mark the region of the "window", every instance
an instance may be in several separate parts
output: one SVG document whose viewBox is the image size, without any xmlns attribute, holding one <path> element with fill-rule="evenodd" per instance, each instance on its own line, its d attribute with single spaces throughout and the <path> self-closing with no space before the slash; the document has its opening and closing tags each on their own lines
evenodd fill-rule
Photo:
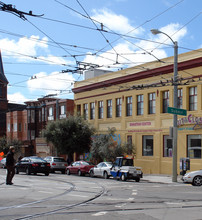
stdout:
<svg viewBox="0 0 202 220">
<path fill-rule="evenodd" d="M 183 90 L 182 89 L 178 89 L 178 95 L 177 108 L 182 109 L 183 108 L 182 105 L 182 99 L 183 93 L 182 95 Z"/>
<path fill-rule="evenodd" d="M 45 108 L 42 108 L 42 121 L 45 121 Z"/>
<path fill-rule="evenodd" d="M 107 118 L 112 118 L 112 100 L 110 99 L 111 100 L 107 100 Z"/>
<path fill-rule="evenodd" d="M 189 89 L 189 109 L 190 111 L 194 111 L 197 110 L 197 87 L 192 87 L 190 88 Z"/>
<path fill-rule="evenodd" d="M 99 101 L 98 104 L 98 117 L 99 119 L 103 119 L 103 101 Z"/>
<path fill-rule="evenodd" d="M 90 103 L 90 119 L 95 119 L 95 103 L 93 102 L 94 103 Z"/>
<path fill-rule="evenodd" d="M 26 131 L 27 125 L 25 122 L 24 127 L 25 132 Z"/>
<path fill-rule="evenodd" d="M 116 101 L 116 117 L 121 117 L 122 106 L 122 102 L 121 98 L 117 98 Z"/>
<path fill-rule="evenodd" d="M 151 135 L 147 135 L 143 136 L 143 148 L 142 155 L 145 156 L 153 156 L 153 136 Z"/>
<path fill-rule="evenodd" d="M 64 115 L 65 113 L 65 106 L 63 105 L 61 106 L 60 107 L 60 115 Z"/>
<path fill-rule="evenodd" d="M 10 132 L 10 124 L 8 122 L 7 127 L 7 131 Z"/>
<path fill-rule="evenodd" d="M 17 123 L 14 123 L 14 132 L 17 132 Z"/>
<path fill-rule="evenodd" d="M 32 122 L 31 121 L 31 110 L 28 110 L 28 123 Z"/>
<path fill-rule="evenodd" d="M 88 118 L 88 104 L 84 104 L 83 106 L 84 110 L 84 119 L 87 120 Z"/>
<path fill-rule="evenodd" d="M 48 120 L 54 120 L 53 109 L 53 107 L 49 107 L 48 110 Z"/>
<path fill-rule="evenodd" d="M 143 115 L 143 95 L 138 95 L 137 98 L 137 115 Z"/>
<path fill-rule="evenodd" d="M 168 135 L 164 135 L 163 138 L 163 157 L 172 157 L 172 140 Z"/>
<path fill-rule="evenodd" d="M 22 124 L 20 123 L 19 122 L 18 127 L 19 132 L 23 131 L 22 130 Z"/>
<path fill-rule="evenodd" d="M 35 123 L 35 110 L 31 110 L 31 123 Z"/>
<path fill-rule="evenodd" d="M 39 115 L 39 122 L 41 122 L 41 111 L 40 109 L 38 113 Z"/>
<path fill-rule="evenodd" d="M 164 91 L 163 94 L 163 113 L 167 113 L 169 105 L 169 91 Z"/>
<path fill-rule="evenodd" d="M 132 116 L 132 96 L 128 97 L 126 97 L 126 116 Z"/>
<path fill-rule="evenodd" d="M 201 159 L 201 143 L 202 135 L 188 135 L 187 138 L 187 154 L 189 158 L 194 159 Z"/>
<path fill-rule="evenodd" d="M 154 93 L 150 93 L 149 96 L 149 104 L 148 102 L 149 106 L 149 114 L 155 114 L 156 112 L 155 113 L 156 107 L 156 94 Z"/>
<path fill-rule="evenodd" d="M 80 117 L 81 113 L 81 105 L 77 105 L 77 113 Z"/>
<path fill-rule="evenodd" d="M 128 135 L 127 138 L 127 143 L 132 145 L 132 135 Z"/>
</svg>

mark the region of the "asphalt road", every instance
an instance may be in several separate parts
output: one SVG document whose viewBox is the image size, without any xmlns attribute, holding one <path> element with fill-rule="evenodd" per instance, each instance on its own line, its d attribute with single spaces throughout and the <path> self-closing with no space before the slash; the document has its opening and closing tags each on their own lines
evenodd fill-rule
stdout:
<svg viewBox="0 0 202 220">
<path fill-rule="evenodd" d="M 46 220 L 90 220 L 109 220 L 115 220 L 142 219 L 140 220 L 169 219 L 190 219 L 202 219 L 202 187 L 195 187 L 181 183 L 161 184 L 142 181 L 138 183 L 131 181 L 123 182 L 111 179 L 106 180 L 101 178 L 80 177 L 75 175 L 50 174 L 50 176 L 38 175 L 32 175 L 28 176 L 24 174 L 15 175 L 12 186 L 5 185 L 5 180 L 6 170 L 0 169 L 0 220 L 33 219 Z"/>
</svg>

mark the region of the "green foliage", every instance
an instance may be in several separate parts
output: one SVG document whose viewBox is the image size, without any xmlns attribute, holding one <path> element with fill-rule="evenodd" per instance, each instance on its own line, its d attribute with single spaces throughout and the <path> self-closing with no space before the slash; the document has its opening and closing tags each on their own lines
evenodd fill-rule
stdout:
<svg viewBox="0 0 202 220">
<path fill-rule="evenodd" d="M 21 146 L 22 146 L 22 142 L 20 142 L 20 141 L 16 139 L 10 140 L 6 138 L 6 136 L 5 136 L 1 138 L 0 139 L 0 152 L 4 152 L 4 154 L 7 154 L 9 150 L 10 145 L 11 146 L 14 146 L 15 148 L 15 152 L 20 152 Z"/>
<path fill-rule="evenodd" d="M 126 154 L 135 155 L 135 149 L 133 145 L 128 143 L 118 144 L 115 142 L 114 141 L 112 137 L 114 135 L 115 131 L 116 130 L 110 129 L 109 129 L 107 134 L 98 134 L 93 137 L 93 141 L 91 147 L 91 152 L 93 159 L 97 160 L 98 162 L 101 161 L 107 160 L 108 161 L 114 161 L 116 157 L 120 156 L 124 156 Z"/>
<path fill-rule="evenodd" d="M 78 116 L 73 116 L 69 115 L 67 119 L 54 121 L 49 123 L 47 126 L 46 130 L 44 130 L 43 135 L 46 139 L 48 142 L 52 142 L 52 143 L 57 149 L 59 153 L 65 154 L 80 153 L 89 152 L 89 146 L 91 145 L 91 141 L 92 141 L 91 137 L 94 133 L 94 128 L 91 127 L 82 117 Z"/>
</svg>

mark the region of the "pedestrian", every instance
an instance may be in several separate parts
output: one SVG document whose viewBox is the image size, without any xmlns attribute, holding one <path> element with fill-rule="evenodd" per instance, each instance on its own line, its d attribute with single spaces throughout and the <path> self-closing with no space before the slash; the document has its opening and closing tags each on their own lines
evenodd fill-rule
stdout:
<svg viewBox="0 0 202 220">
<path fill-rule="evenodd" d="M 6 157 L 6 163 L 7 171 L 6 184 L 8 185 L 12 185 L 12 183 L 13 185 L 12 180 L 15 174 L 15 167 L 14 154 L 15 150 L 14 146 L 10 146 L 9 151 Z"/>
</svg>

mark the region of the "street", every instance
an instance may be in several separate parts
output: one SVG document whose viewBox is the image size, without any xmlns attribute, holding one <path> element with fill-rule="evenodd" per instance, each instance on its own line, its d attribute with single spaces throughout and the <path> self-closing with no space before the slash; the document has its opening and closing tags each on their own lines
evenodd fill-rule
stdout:
<svg viewBox="0 0 202 220">
<path fill-rule="evenodd" d="M 194 187 L 190 184 L 176 183 L 165 184 L 159 183 L 150 183 L 144 180 L 137 183 L 133 181 L 128 181 L 124 182 L 111 179 L 106 180 L 101 178 L 80 177 L 75 175 L 68 176 L 60 173 L 50 174 L 48 177 L 43 175 L 26 175 L 22 173 L 15 175 L 12 186 L 5 184 L 5 180 L 6 170 L 0 169 L 0 220 L 35 219 L 72 219 L 76 220 L 95 219 L 121 219 L 139 219 L 143 220 L 164 219 L 202 219 L 202 187 Z"/>
</svg>

